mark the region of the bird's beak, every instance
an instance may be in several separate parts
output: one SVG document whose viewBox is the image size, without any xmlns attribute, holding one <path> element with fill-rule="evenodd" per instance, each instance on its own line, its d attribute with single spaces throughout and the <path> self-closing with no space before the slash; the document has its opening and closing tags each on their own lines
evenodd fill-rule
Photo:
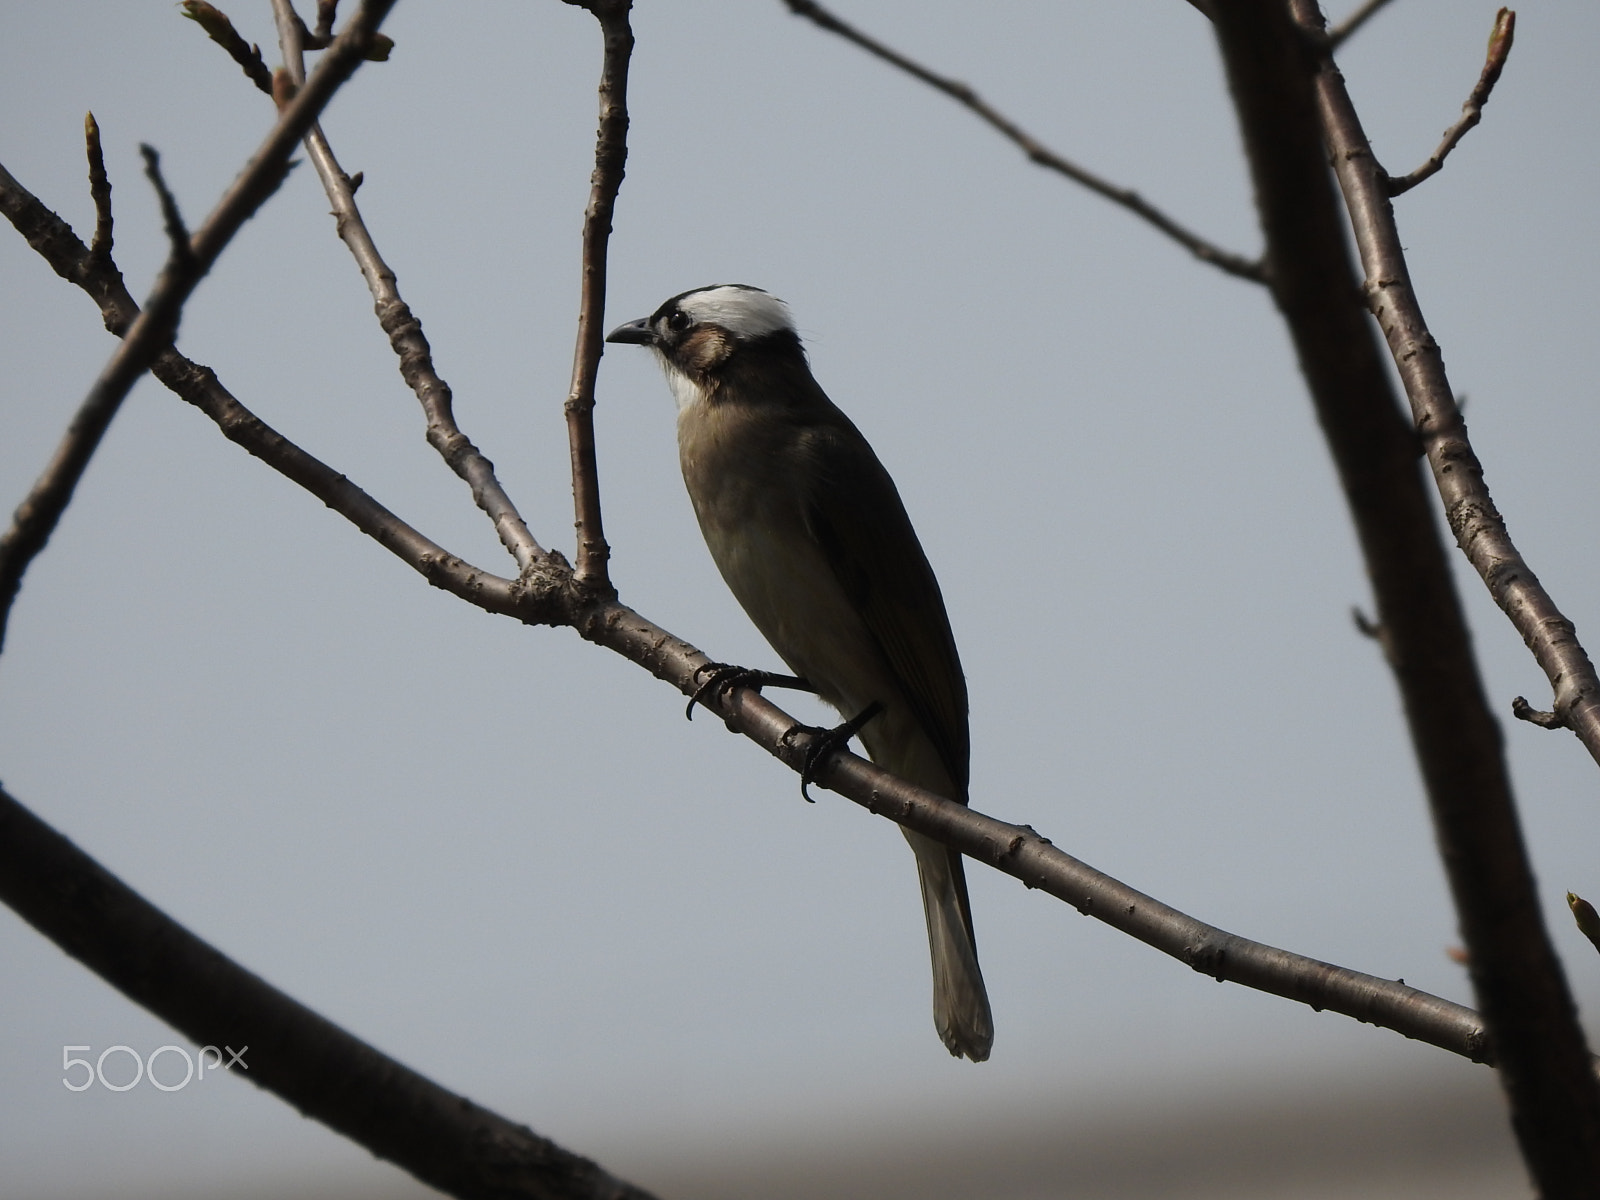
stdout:
<svg viewBox="0 0 1600 1200">
<path fill-rule="evenodd" d="M 641 318 L 618 327 L 605 337 L 605 342 L 653 346 L 657 340 L 655 332 L 651 329 L 648 318 Z"/>
</svg>

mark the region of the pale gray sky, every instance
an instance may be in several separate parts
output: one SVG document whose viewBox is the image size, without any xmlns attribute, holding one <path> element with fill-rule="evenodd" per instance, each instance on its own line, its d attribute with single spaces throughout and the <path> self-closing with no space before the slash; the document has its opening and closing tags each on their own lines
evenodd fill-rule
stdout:
<svg viewBox="0 0 1600 1200">
<path fill-rule="evenodd" d="M 1205 979 L 1007 879 L 974 869 L 973 904 L 998 1033 L 991 1063 L 952 1062 L 934 1035 L 913 863 L 896 830 L 829 794 L 803 805 L 793 776 L 707 718 L 686 726 L 677 694 L 567 631 L 526 629 L 445 597 L 148 381 L 130 399 L 18 602 L 0 669 L 0 776 L 15 794 L 179 920 L 302 1001 L 444 1084 L 618 1168 L 641 1146 L 763 1135 L 790 1122 L 820 1130 L 986 1120 L 1029 1107 L 1178 1097 L 1294 1080 L 1368 1083 L 1468 1068 L 1390 1034 Z M 1367 586 L 1308 402 L 1267 295 L 1193 261 L 1127 214 L 1033 167 L 957 107 L 771 4 L 645 0 L 635 14 L 631 155 L 615 227 L 608 322 L 637 318 L 683 288 L 729 280 L 765 286 L 792 304 L 820 379 L 894 473 L 944 588 L 973 693 L 974 802 L 1192 914 L 1240 933 L 1471 1002 L 1430 831 L 1386 668 L 1348 618 Z M 563 402 L 595 117 L 596 23 L 554 0 L 445 6 L 406 0 L 387 26 L 398 48 L 337 98 L 324 122 L 454 393 L 459 416 L 546 545 L 571 546 Z M 1596 313 L 1600 10 L 1582 0 L 1530 0 L 1488 114 L 1439 176 L 1397 203 L 1419 291 L 1513 534 L 1583 635 L 1600 641 L 1600 573 L 1591 530 L 1600 442 Z M 1206 22 L 1176 0 L 959 6 L 841 0 L 839 12 L 979 90 L 1052 145 L 1244 252 L 1259 242 L 1232 116 Z M 387 1181 L 393 1169 L 227 1077 L 172 1093 L 63 1089 L 62 1045 L 156 1047 L 178 1039 L 14 918 L 0 913 L 0 1160 L 12 1185 L 34 1197 L 188 1195 L 231 1181 Z M 266 419 L 453 550 L 497 572 L 512 569 L 461 485 L 435 457 L 308 166 L 231 247 L 188 311 L 179 342 Z M 100 119 L 117 202 L 117 258 L 142 295 L 165 248 L 136 145 L 153 142 L 190 220 L 199 221 L 271 122 L 271 107 L 169 2 L 62 2 L 0 15 L 0 162 L 84 233 L 92 225 L 80 143 L 84 111 Z M 603 362 L 597 432 L 614 572 L 625 601 L 719 659 L 776 664 L 716 577 L 677 477 L 670 395 L 648 355 L 616 347 Z M 0 229 L 3 505 L 19 500 L 111 348 L 93 307 Z M 1477 76 L 1495 5 L 1399 0 L 1340 56 L 1381 159 L 1400 172 L 1428 155 Z M 1579 996 L 1600 998 L 1600 964 L 1564 918 L 1563 889 L 1599 891 L 1595 768 L 1574 740 L 1505 721 L 1539 879 Z M 1495 704 L 1549 695 L 1520 641 L 1464 567 L 1462 578 Z M 232 5 L 246 38 L 272 41 L 267 5 Z"/>
</svg>

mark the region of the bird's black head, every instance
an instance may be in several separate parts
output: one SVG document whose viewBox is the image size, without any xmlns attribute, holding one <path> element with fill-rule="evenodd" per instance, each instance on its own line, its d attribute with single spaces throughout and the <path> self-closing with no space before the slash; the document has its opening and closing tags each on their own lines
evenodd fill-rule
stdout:
<svg viewBox="0 0 1600 1200">
<path fill-rule="evenodd" d="M 698 383 L 706 383 L 727 361 L 746 347 L 758 347 L 803 353 L 787 307 L 781 300 L 760 289 L 746 285 L 728 284 L 704 287 L 679 294 L 666 301 L 650 316 L 619 326 L 606 337 L 607 342 L 646 345 L 655 350 L 665 364 Z"/>
</svg>

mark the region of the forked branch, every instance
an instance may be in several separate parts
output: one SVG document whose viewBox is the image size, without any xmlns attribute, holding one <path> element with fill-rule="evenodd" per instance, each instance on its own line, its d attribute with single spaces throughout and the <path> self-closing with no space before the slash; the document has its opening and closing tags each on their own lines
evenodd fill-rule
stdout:
<svg viewBox="0 0 1600 1200">
<path fill-rule="evenodd" d="M 1424 319 L 1409 274 L 1387 184 L 1387 176 L 1375 158 L 1340 73 L 1326 57 L 1315 79 L 1323 129 L 1353 228 L 1364 271 L 1366 300 L 1384 335 L 1401 380 L 1452 532 L 1466 557 L 1527 644 L 1552 685 L 1554 715 L 1578 736 L 1593 758 L 1600 763 L 1600 679 L 1577 634 L 1516 547 L 1487 487 L 1483 467 L 1472 446 L 1437 344 Z M 1310 28 L 1320 17 L 1312 0 L 1292 0 L 1301 24 Z M 1502 54 L 1510 45 L 1511 14 L 1502 10 L 1495 27 Z"/>
<path fill-rule="evenodd" d="M 27 568 L 48 541 L 109 424 L 132 386 L 173 338 L 182 308 L 190 294 L 241 226 L 280 185 L 295 145 L 336 91 L 360 65 L 369 39 L 395 0 L 367 0 L 331 48 L 311 80 L 282 114 L 252 159 L 186 245 L 170 256 L 143 308 L 79 408 L 53 458 L 16 511 L 11 525 L 0 538 L 0 647 L 9 615 Z"/>
</svg>

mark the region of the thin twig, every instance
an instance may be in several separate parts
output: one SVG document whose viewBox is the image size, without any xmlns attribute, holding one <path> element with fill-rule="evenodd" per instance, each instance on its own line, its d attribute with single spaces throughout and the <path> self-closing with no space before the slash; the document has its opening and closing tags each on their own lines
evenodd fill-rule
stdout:
<svg viewBox="0 0 1600 1200">
<path fill-rule="evenodd" d="M 181 214 L 176 198 L 161 173 L 159 154 L 151 145 L 141 143 L 140 151 L 145 163 L 147 176 L 157 193 L 165 230 L 169 243 L 169 266 L 181 271 L 192 270 L 195 264 L 189 232 Z"/>
<path fill-rule="evenodd" d="M 600 23 L 603 40 L 603 57 L 599 89 L 599 120 L 590 193 L 583 226 L 579 309 L 571 386 L 564 408 L 568 432 L 577 537 L 576 572 L 577 584 L 598 596 L 613 594 L 608 572 L 610 550 L 603 533 L 593 416 L 596 382 L 603 345 L 608 245 L 616 199 L 624 176 L 627 151 L 627 77 L 634 40 L 629 21 L 630 0 L 566 0 L 588 10 Z"/>
<path fill-rule="evenodd" d="M 1513 698 L 1511 707 L 1513 716 L 1517 719 L 1550 730 L 1566 728 L 1565 722 L 1555 713 L 1536 709 L 1523 697 L 1519 695 Z"/>
<path fill-rule="evenodd" d="M 1327 36 L 1330 49 L 1335 49 L 1352 36 L 1371 18 L 1390 3 L 1390 0 L 1366 0 L 1341 23 L 1328 31 Z"/>
<path fill-rule="evenodd" d="M 86 154 L 88 160 L 90 193 L 96 216 L 96 224 L 90 248 L 91 255 L 100 260 L 110 261 L 114 244 L 111 184 L 105 167 L 99 129 L 93 114 L 89 112 L 85 119 Z"/>
<path fill-rule="evenodd" d="M 374 1049 L 234 962 L 160 911 L 0 789 L 0 898 L 44 935 L 126 995 L 199 1044 L 226 1047 L 240 1056 L 244 1068 L 234 1072 L 434 1187 L 457 1197 L 523 1197 L 529 1200 L 652 1200 L 648 1193 L 613 1177 L 592 1162 L 447 1089 Z"/>
<path fill-rule="evenodd" d="M 199 24 L 211 39 L 223 48 L 234 60 L 258 89 L 272 95 L 272 73 L 263 60 L 259 47 L 246 42 L 226 15 L 204 0 L 184 0 L 180 5 L 184 15 Z"/>
<path fill-rule="evenodd" d="M 843 38 L 957 101 L 1021 149 L 1034 164 L 1053 170 L 1140 217 L 1200 259 L 1232 275 L 1258 283 L 1267 282 L 1263 262 L 1222 249 L 1174 221 L 1135 192 L 1108 182 L 1053 151 L 983 100 L 968 84 L 939 74 L 851 26 L 813 0 L 783 0 L 790 11 Z"/>
<path fill-rule="evenodd" d="M 1506 8 L 1500 8 L 1488 44 L 1485 64 L 1478 80 L 1464 105 L 1460 119 L 1446 131 L 1439 146 L 1421 166 L 1403 177 L 1389 177 L 1387 187 L 1389 196 L 1397 196 L 1409 190 L 1439 171 L 1448 155 L 1469 131 L 1481 121 L 1483 109 L 1504 67 L 1513 42 L 1516 13 Z"/>
<path fill-rule="evenodd" d="M 489 516 L 500 539 L 517 563 L 520 571 L 527 571 L 547 557 L 495 475 L 493 465 L 461 430 L 454 415 L 451 389 L 435 370 L 430 346 L 419 321 L 399 293 L 396 276 L 379 253 L 354 198 L 354 182 L 342 170 L 319 124 L 312 124 L 305 137 L 305 146 L 332 206 L 338 234 L 353 255 L 372 294 L 379 323 L 398 357 L 401 376 L 418 398 L 427 421 L 427 439 L 455 473 L 468 483 L 475 503 Z M 289 79 L 298 86 L 304 81 L 303 40 L 306 31 L 288 0 L 272 0 L 282 52 Z"/>
<path fill-rule="evenodd" d="M 256 153 L 188 243 L 190 254 L 169 259 L 140 313 L 79 408 L 51 460 L 15 513 L 12 524 L 0 538 L 0 644 L 26 569 L 48 541 L 109 424 L 130 389 L 174 335 L 177 320 L 189 295 L 241 226 L 280 185 L 294 147 L 321 110 L 362 61 L 366 42 L 395 0 L 367 0 L 324 59 L 312 79 L 281 116 Z"/>
</svg>

